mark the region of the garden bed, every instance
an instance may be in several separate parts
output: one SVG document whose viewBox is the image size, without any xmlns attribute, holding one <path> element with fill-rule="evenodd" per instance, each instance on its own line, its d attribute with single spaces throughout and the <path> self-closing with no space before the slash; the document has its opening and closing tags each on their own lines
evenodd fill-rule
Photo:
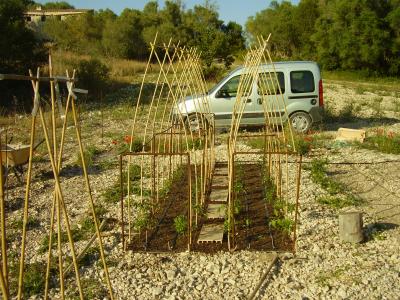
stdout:
<svg viewBox="0 0 400 300">
<path fill-rule="evenodd" d="M 237 193 L 240 201 L 235 217 L 235 240 L 236 250 L 277 251 L 293 251 L 293 241 L 284 232 L 269 227 L 270 217 L 273 213 L 273 205 L 265 200 L 265 194 L 261 168 L 261 164 L 253 163 L 251 164 L 243 164 L 241 168 L 246 176 L 241 177 L 242 190 Z M 181 252 L 187 250 L 187 233 L 178 235 L 174 220 L 181 215 L 187 217 L 188 211 L 188 181 L 185 171 L 183 176 L 175 176 L 168 193 L 160 200 L 160 204 L 152 216 L 152 227 L 146 233 L 142 231 L 140 235 L 135 235 L 128 249 L 135 251 L 142 251 Z M 226 232 L 222 243 L 196 243 L 203 224 L 218 223 L 218 220 L 207 220 L 206 215 L 199 214 L 199 221 L 197 226 L 193 225 L 191 250 L 200 252 L 211 253 L 228 250 Z M 194 171 L 191 178 L 194 182 Z"/>
</svg>

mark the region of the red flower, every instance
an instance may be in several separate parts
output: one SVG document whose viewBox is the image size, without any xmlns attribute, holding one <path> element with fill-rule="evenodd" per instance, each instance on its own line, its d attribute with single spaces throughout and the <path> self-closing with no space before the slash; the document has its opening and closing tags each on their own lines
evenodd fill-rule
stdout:
<svg viewBox="0 0 400 300">
<path fill-rule="evenodd" d="M 117 143 L 118 145 L 118 141 L 114 140 L 113 139 L 112 144 L 116 145 Z"/>
<path fill-rule="evenodd" d="M 127 134 L 124 138 L 125 143 L 130 144 L 132 142 L 133 138 L 132 136 L 128 135 Z"/>
<path fill-rule="evenodd" d="M 312 142 L 313 140 L 314 139 L 310 136 L 306 136 L 305 138 L 304 136 L 304 141 L 307 142 Z"/>
</svg>

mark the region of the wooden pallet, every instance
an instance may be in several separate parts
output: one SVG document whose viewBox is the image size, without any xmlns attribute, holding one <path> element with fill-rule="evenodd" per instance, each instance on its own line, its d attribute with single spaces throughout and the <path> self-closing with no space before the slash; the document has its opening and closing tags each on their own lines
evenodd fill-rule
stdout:
<svg viewBox="0 0 400 300">
<path fill-rule="evenodd" d="M 213 202 L 225 202 L 226 204 L 228 197 L 228 193 L 229 193 L 227 188 L 225 189 L 212 189 L 210 196 L 210 201 Z"/>
<path fill-rule="evenodd" d="M 210 219 L 224 219 L 225 216 L 226 206 L 225 204 L 209 204 L 207 210 L 207 218 Z"/>
<path fill-rule="evenodd" d="M 224 229 L 224 225 L 222 224 L 204 224 L 202 227 L 198 240 L 198 243 L 222 243 L 223 239 Z"/>
<path fill-rule="evenodd" d="M 228 186 L 228 180 L 227 176 L 213 176 L 212 183 L 212 188 L 227 188 Z"/>
</svg>

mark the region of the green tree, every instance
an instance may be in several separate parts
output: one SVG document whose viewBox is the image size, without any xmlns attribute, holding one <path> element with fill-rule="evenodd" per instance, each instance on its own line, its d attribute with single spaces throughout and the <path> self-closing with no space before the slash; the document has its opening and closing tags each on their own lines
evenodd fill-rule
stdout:
<svg viewBox="0 0 400 300">
<path fill-rule="evenodd" d="M 364 70 L 368 72 L 385 72 L 388 68 L 387 46 L 391 44 L 391 35 L 390 28 L 385 20 L 388 13 L 389 8 L 386 0 L 337 0 L 329 2 L 321 16 L 318 20 L 315 28 L 316 32 L 312 36 L 312 41 L 317 45 L 316 50 L 318 59 L 326 69 L 337 69 Z"/>
<path fill-rule="evenodd" d="M 29 68 L 34 70 L 46 60 L 46 52 L 41 43 L 35 39 L 34 33 L 24 25 L 23 13 L 31 2 L 23 0 L 0 0 L 0 73 L 14 73 L 27 74 Z M 31 88 L 28 82 L 4 81 L 0 81 L 0 106 L 10 107 L 15 104 L 19 107 L 29 107 L 31 102 Z"/>
<path fill-rule="evenodd" d="M 278 57 L 283 58 L 290 58 L 300 51 L 300 43 L 298 29 L 294 21 L 297 7 L 292 5 L 290 2 L 286 1 L 279 3 L 276 1 L 272 1 L 269 8 L 258 13 L 257 13 L 255 17 L 250 17 L 247 22 L 246 25 L 247 32 L 249 33 L 251 42 L 256 42 L 258 36 L 262 36 L 265 38 L 272 34 L 270 42 L 271 48 Z"/>
<path fill-rule="evenodd" d="M 26 73 L 28 68 L 33 68 L 39 64 L 44 60 L 44 51 L 41 43 L 35 39 L 34 33 L 26 27 L 23 17 L 23 14 L 30 1 L 22 0 L 1 0 L 0 5 L 0 68 L 3 73 L 11 72 L 15 73 L 22 72 Z"/>
<path fill-rule="evenodd" d="M 65 20 L 50 19 L 44 23 L 43 30 L 46 35 L 51 39 L 55 41 L 60 48 L 80 53 L 91 54 L 99 54 L 101 51 L 101 43 L 103 28 L 103 21 L 93 12 L 89 12 L 82 15 L 70 17 Z"/>
<path fill-rule="evenodd" d="M 294 56 L 303 59 L 316 59 L 316 52 L 315 54 L 316 43 L 310 39 L 315 30 L 315 24 L 321 14 L 320 9 L 319 0 L 301 0 L 294 12 L 294 18 L 293 20 L 295 25 L 298 43 L 298 48 L 299 52 L 294 54 Z"/>
<path fill-rule="evenodd" d="M 385 19 L 388 23 L 390 30 L 390 38 L 391 42 L 387 50 L 386 56 L 388 67 L 388 73 L 391 74 L 400 75 L 400 0 L 390 1 L 390 11 Z"/>
<path fill-rule="evenodd" d="M 75 7 L 71 5 L 67 2 L 63 1 L 58 1 L 54 2 L 48 2 L 42 5 L 41 6 L 45 9 L 74 9 Z"/>
<path fill-rule="evenodd" d="M 139 10 L 125 9 L 119 17 L 114 21 L 107 22 L 103 32 L 103 36 L 102 43 L 106 53 L 111 56 L 135 59 L 143 59 L 148 55 L 148 50 L 142 36 L 142 32 L 143 28 L 142 23 L 142 14 Z"/>
</svg>

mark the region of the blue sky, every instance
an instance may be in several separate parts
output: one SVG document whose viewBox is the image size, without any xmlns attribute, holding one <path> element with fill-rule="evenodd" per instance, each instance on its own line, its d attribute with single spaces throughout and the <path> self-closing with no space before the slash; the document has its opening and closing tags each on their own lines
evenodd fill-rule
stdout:
<svg viewBox="0 0 400 300">
<path fill-rule="evenodd" d="M 215 0 L 211 2 L 217 3 L 220 18 L 226 22 L 234 21 L 242 25 L 246 23 L 248 17 L 255 15 L 255 13 L 268 7 L 271 1 L 267 0 Z M 72 0 L 63 0 L 78 8 L 102 9 L 109 8 L 118 14 L 125 8 L 133 8 L 141 10 L 148 1 L 146 0 Z M 192 8 L 195 4 L 204 4 L 205 0 L 183 0 L 186 9 Z M 36 2 L 42 3 L 51 2 L 55 1 L 36 0 Z M 164 0 L 158 0 L 158 2 L 162 8 L 163 6 Z M 297 4 L 300 0 L 292 0 L 291 3 Z"/>
</svg>

